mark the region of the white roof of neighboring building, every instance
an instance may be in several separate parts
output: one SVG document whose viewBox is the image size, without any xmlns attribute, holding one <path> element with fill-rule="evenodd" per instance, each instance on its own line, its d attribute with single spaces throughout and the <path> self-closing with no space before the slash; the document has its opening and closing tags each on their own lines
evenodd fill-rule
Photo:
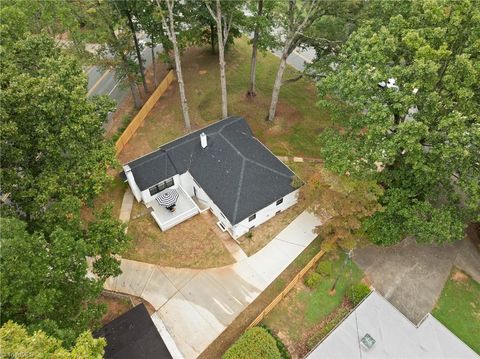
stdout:
<svg viewBox="0 0 480 359">
<path fill-rule="evenodd" d="M 425 358 L 459 358 L 480 358 L 477 354 L 431 315 L 429 313 L 418 327 L 411 322 L 381 295 L 373 291 L 346 319 L 306 357 L 309 359 L 346 358 L 350 359 L 381 358 L 410 358 L 414 359 Z M 376 341 L 369 351 L 360 346 L 360 341 L 367 333 Z"/>
</svg>

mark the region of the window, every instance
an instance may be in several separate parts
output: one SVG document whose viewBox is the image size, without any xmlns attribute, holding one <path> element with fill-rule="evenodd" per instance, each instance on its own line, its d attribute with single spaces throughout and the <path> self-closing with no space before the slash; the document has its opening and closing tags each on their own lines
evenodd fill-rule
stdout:
<svg viewBox="0 0 480 359">
<path fill-rule="evenodd" d="M 221 212 L 220 211 L 220 215 L 224 218 L 226 218 L 224 214 Z"/>
<path fill-rule="evenodd" d="M 255 225 L 254 225 L 250 227 L 249 230 L 250 231 L 254 229 L 255 227 Z"/>
<path fill-rule="evenodd" d="M 174 181 L 173 178 L 171 178 L 158 184 L 150 188 L 149 191 L 152 196 L 162 191 L 167 188 L 171 187 L 174 185 Z"/>
<path fill-rule="evenodd" d="M 281 210 L 278 211 L 274 214 L 277 215 L 282 212 L 281 211 Z"/>
<path fill-rule="evenodd" d="M 249 217 L 249 222 L 253 221 L 256 217 L 256 214 L 253 214 L 253 215 Z"/>
<path fill-rule="evenodd" d="M 277 200 L 276 204 L 277 206 L 283 203 L 283 198 L 282 198 L 278 200 Z"/>
</svg>

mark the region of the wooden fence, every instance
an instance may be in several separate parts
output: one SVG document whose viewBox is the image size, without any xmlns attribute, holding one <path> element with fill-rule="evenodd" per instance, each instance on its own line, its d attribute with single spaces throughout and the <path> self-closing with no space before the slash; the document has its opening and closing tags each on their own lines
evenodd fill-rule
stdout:
<svg viewBox="0 0 480 359">
<path fill-rule="evenodd" d="M 149 98 L 131 122 L 118 139 L 115 144 L 116 153 L 117 157 L 126 144 L 131 138 L 135 133 L 159 99 L 164 93 L 175 78 L 174 71 L 172 70 L 168 72 L 168 73 L 157 88 Z"/>
<path fill-rule="evenodd" d="M 264 318 L 289 292 L 303 277 L 316 263 L 325 253 L 325 251 L 321 250 L 315 255 L 307 264 L 293 279 L 277 297 L 266 307 L 264 309 L 252 322 L 247 329 L 251 328 L 259 324 Z"/>
</svg>

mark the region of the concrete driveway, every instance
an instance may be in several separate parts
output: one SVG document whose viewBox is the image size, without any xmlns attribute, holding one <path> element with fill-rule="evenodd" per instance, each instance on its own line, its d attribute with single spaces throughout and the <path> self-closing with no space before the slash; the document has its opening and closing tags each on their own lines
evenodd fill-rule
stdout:
<svg viewBox="0 0 480 359">
<path fill-rule="evenodd" d="M 419 245 L 412 239 L 406 239 L 397 245 L 389 247 L 371 246 L 354 250 L 353 259 L 371 280 L 374 287 L 411 321 L 416 324 L 428 313 L 432 311 L 445 283 L 449 276 L 453 265 L 457 266 L 471 276 L 475 280 L 480 282 L 480 254 L 473 244 L 468 240 L 459 241 L 453 244 L 445 245 Z"/>
<path fill-rule="evenodd" d="M 275 238 L 261 250 L 252 256 L 228 266 L 203 270 L 183 269 L 164 267 L 123 259 L 121 265 L 123 273 L 117 277 L 108 279 L 105 285 L 105 289 L 141 297 L 152 304 L 157 311 L 151 316 L 174 357 L 197 358 L 248 305 L 316 238 L 315 227 L 321 224 L 319 219 L 307 212 L 303 212 Z"/>
</svg>

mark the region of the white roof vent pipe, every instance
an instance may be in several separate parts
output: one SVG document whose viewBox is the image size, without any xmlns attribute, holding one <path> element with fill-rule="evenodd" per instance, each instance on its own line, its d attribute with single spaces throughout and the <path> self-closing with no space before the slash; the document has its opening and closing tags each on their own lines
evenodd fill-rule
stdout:
<svg viewBox="0 0 480 359">
<path fill-rule="evenodd" d="M 207 136 L 203 131 L 200 135 L 201 146 L 202 148 L 206 148 L 207 146 Z"/>
</svg>

